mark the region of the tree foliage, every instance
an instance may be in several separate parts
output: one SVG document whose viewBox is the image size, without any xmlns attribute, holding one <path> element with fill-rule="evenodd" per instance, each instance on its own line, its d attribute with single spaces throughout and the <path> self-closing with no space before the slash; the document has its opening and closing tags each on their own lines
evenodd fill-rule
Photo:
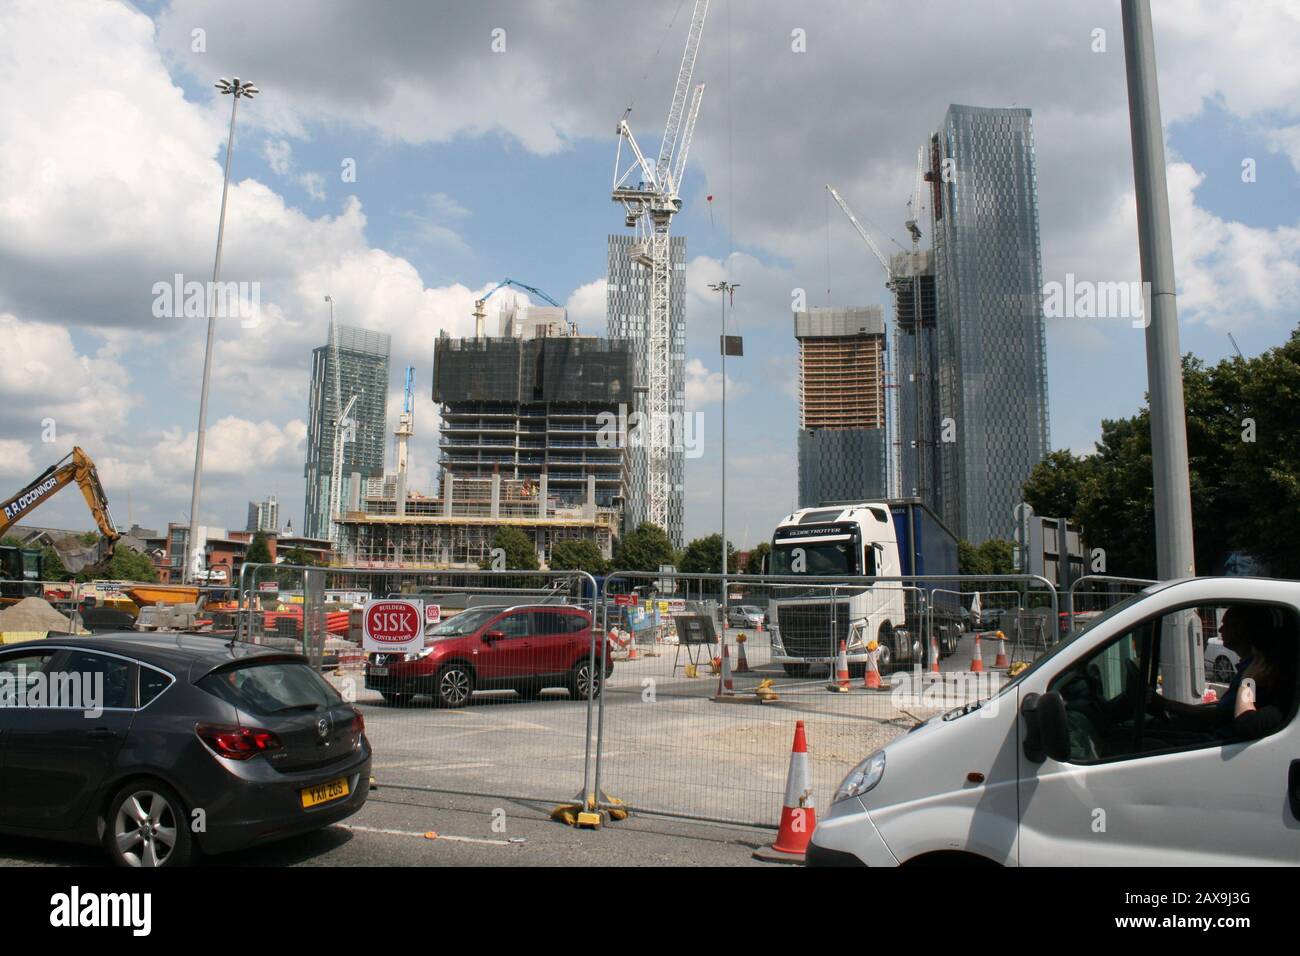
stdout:
<svg viewBox="0 0 1300 956">
<path fill-rule="evenodd" d="M 493 536 L 492 549 L 502 549 L 505 553 L 505 568 L 512 570 L 538 570 L 539 562 L 532 540 L 523 530 L 510 526 L 502 526 Z M 479 564 L 483 569 L 490 569 L 492 565 L 490 556 Z"/>
<path fill-rule="evenodd" d="M 998 539 L 990 539 L 977 546 L 964 539 L 958 542 L 959 574 L 982 576 L 1014 573 L 1013 554 L 1014 542 Z"/>
<path fill-rule="evenodd" d="M 675 555 L 671 543 L 664 530 L 656 525 L 645 522 L 621 538 L 615 552 L 613 564 L 615 570 L 645 572 L 657 572 L 661 565 L 672 565 L 676 563 Z"/>
<path fill-rule="evenodd" d="M 603 557 L 599 548 L 594 542 L 586 539 L 566 539 L 553 544 L 549 566 L 550 570 L 583 570 L 595 576 L 603 575 L 607 569 L 607 563 Z"/>
<path fill-rule="evenodd" d="M 272 560 L 266 533 L 258 529 L 251 540 L 245 556 L 245 562 L 255 564 L 270 564 Z"/>
<path fill-rule="evenodd" d="M 722 539 L 720 534 L 716 533 L 705 537 L 695 539 L 689 542 L 682 555 L 678 569 L 683 573 L 721 573 L 721 555 Z M 738 566 L 735 547 L 728 541 L 727 548 L 727 557 L 728 573 L 738 573 Z"/>
<path fill-rule="evenodd" d="M 112 557 L 107 564 L 101 567 L 88 567 L 75 576 L 76 580 L 82 582 L 101 578 L 145 582 L 156 582 L 160 579 L 149 557 L 130 547 L 119 545 L 115 550 Z"/>
<path fill-rule="evenodd" d="M 1228 358 L 1212 366 L 1191 355 L 1183 357 L 1183 373 L 1196 569 L 1201 575 L 1219 572 L 1230 553 L 1243 550 L 1264 562 L 1273 576 L 1300 577 L 1300 394 L 1300 331 L 1299 327 L 1284 344 L 1251 359 Z M 1024 486 L 1025 498 L 1039 514 L 1063 515 L 1080 525 L 1088 547 L 1104 549 L 1106 573 L 1155 578 L 1157 572 L 1149 410 L 1144 408 L 1130 418 L 1103 421 L 1095 453 L 1080 458 L 1065 451 L 1054 452 L 1036 468 Z"/>
<path fill-rule="evenodd" d="M 749 552 L 748 559 L 745 568 L 745 574 L 759 574 L 763 573 L 764 558 L 769 557 L 771 550 L 771 546 L 769 542 L 763 541 Z"/>
</svg>

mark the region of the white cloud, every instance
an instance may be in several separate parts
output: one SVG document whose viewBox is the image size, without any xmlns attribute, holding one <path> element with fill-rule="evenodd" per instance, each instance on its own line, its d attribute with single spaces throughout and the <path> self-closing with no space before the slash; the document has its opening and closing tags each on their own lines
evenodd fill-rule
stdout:
<svg viewBox="0 0 1300 956">
<path fill-rule="evenodd" d="M 49 465 L 43 465 L 38 468 L 32 457 L 30 443 L 13 439 L 0 439 L 0 476 L 19 481 L 26 481 L 35 477 L 38 472 Z M 0 492 L 6 498 L 19 487 L 15 484 L 13 488 L 7 488 Z"/>
<path fill-rule="evenodd" d="M 710 371 L 700 359 L 689 359 L 685 366 L 685 405 L 688 413 L 713 403 L 721 401 L 723 378 L 721 371 Z M 726 375 L 727 400 L 729 404 L 733 399 L 740 398 L 748 392 L 748 385 L 737 381 L 730 375 Z"/>
<path fill-rule="evenodd" d="M 601 336 L 606 334 L 607 279 L 600 278 L 579 286 L 570 296 L 566 303 L 570 321 L 575 322 L 581 334 Z"/>
</svg>

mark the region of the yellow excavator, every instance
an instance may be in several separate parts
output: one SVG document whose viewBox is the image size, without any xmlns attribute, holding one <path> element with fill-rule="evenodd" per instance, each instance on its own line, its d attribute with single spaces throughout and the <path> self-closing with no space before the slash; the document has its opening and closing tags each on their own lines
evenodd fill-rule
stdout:
<svg viewBox="0 0 1300 956">
<path fill-rule="evenodd" d="M 73 482 L 78 484 L 102 536 L 98 558 L 93 567 L 105 565 L 112 556 L 117 542 L 121 536 L 114 526 L 109 510 L 108 503 L 94 463 L 80 447 L 74 447 L 71 453 L 49 468 L 14 496 L 0 503 L 0 537 L 38 506 L 62 489 Z"/>
</svg>

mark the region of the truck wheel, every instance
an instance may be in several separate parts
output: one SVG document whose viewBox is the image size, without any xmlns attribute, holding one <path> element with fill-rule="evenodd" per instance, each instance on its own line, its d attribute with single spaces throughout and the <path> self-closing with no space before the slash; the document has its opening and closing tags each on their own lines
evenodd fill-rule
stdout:
<svg viewBox="0 0 1300 956">
<path fill-rule="evenodd" d="M 896 647 L 896 637 L 893 625 L 887 623 L 882 625 L 877 635 L 877 641 L 879 645 L 880 651 L 877 661 L 879 671 L 883 675 L 892 672 L 892 666 L 895 659 Z"/>
</svg>

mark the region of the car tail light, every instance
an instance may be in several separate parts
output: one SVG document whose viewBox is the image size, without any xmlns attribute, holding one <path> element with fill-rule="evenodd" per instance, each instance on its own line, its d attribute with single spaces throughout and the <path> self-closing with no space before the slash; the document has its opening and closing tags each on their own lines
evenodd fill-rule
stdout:
<svg viewBox="0 0 1300 956">
<path fill-rule="evenodd" d="M 195 733 L 220 756 L 238 760 L 248 759 L 258 754 L 281 749 L 281 743 L 274 733 L 267 730 L 229 725 L 197 724 Z"/>
</svg>

